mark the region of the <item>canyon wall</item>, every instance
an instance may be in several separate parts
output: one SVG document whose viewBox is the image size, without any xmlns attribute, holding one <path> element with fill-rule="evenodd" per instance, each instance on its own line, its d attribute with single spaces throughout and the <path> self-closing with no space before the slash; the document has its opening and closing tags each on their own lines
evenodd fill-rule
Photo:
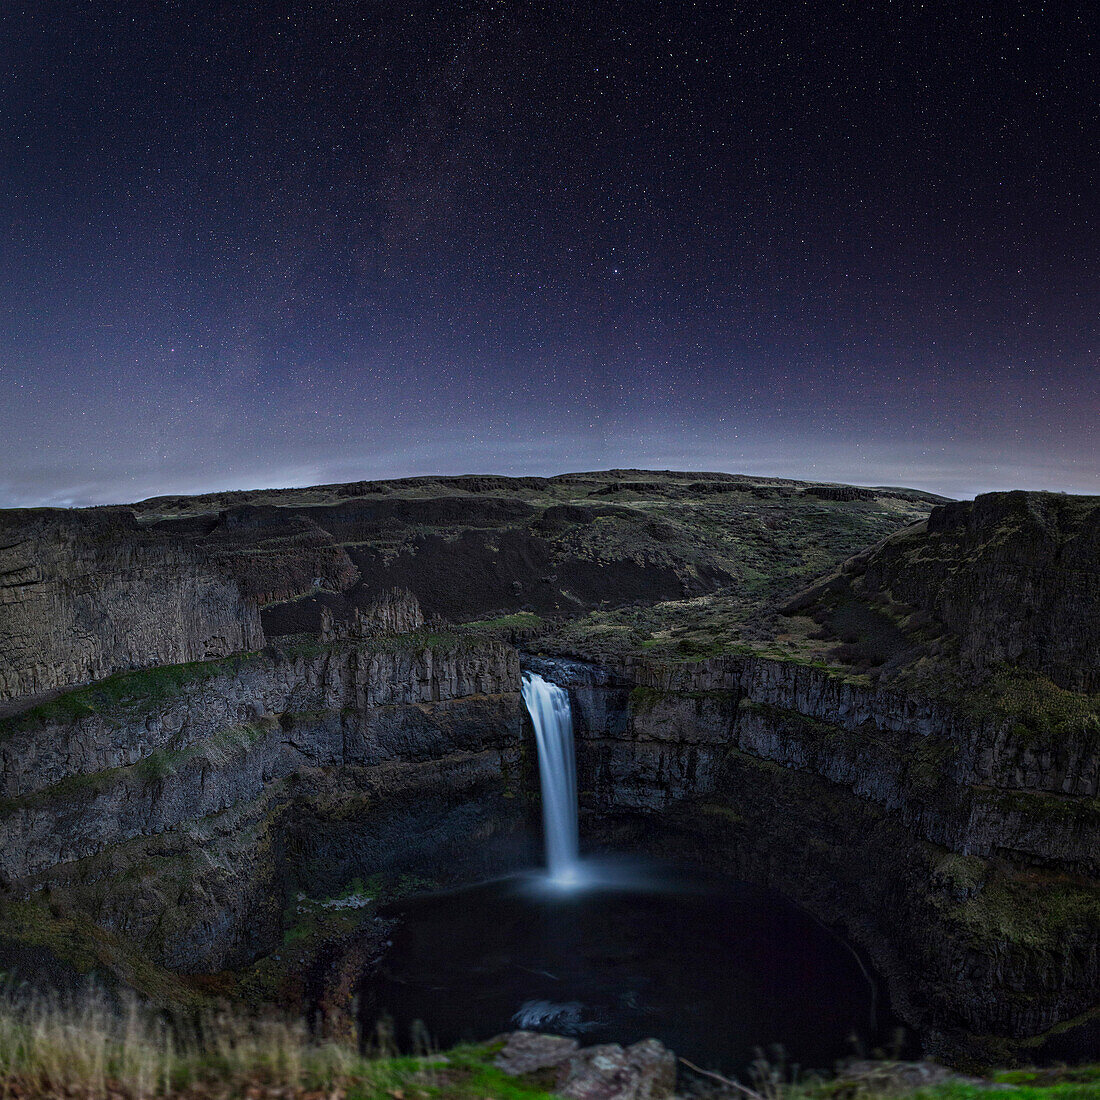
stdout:
<svg viewBox="0 0 1100 1100">
<path fill-rule="evenodd" d="M 570 687 L 575 717 L 584 834 L 614 846 L 633 845 L 774 886 L 847 931 L 888 979 L 893 1002 L 930 1052 L 956 1060 L 1018 1057 L 1028 1050 L 1075 1051 L 1095 1041 L 1100 958 L 1100 809 L 1096 800 L 1100 730 L 1034 737 L 1005 721 L 975 722 L 944 706 L 849 682 L 824 669 L 751 657 L 725 657 L 673 666 L 638 659 L 610 668 L 531 657 L 531 665 Z"/>
<path fill-rule="evenodd" d="M 3 792 L 0 804 L 0 882 L 11 899 L 45 897 L 131 939 L 152 957 L 176 969 L 209 971 L 245 961 L 278 942 L 286 899 L 295 887 L 321 892 L 382 871 L 415 869 L 444 881 L 475 874 L 508 858 L 500 849 L 523 823 L 523 800 L 516 797 L 522 758 L 518 655 L 496 642 L 431 646 L 392 637 L 375 641 L 268 651 L 207 665 L 192 681 L 170 682 L 152 706 L 148 695 L 80 716 L 30 713 L 6 722 L 0 740 Z"/>
<path fill-rule="evenodd" d="M 945 629 L 952 642 L 952 663 L 966 674 L 978 676 L 1002 664 L 1035 670 L 1065 689 L 1080 692 L 1100 692 L 1100 498 L 1051 493 L 1015 491 L 984 494 L 973 500 L 935 506 L 927 520 L 846 561 L 839 574 L 804 594 L 795 604 L 809 609 L 824 596 L 840 602 L 879 603 L 884 599 L 911 610 L 916 609 Z"/>
<path fill-rule="evenodd" d="M 44 925 L 124 938 L 137 954 L 181 971 L 208 972 L 245 963 L 279 946 L 288 902 L 300 890 L 319 896 L 380 872 L 417 873 L 448 883 L 530 862 L 531 805 L 537 797 L 519 692 L 520 659 L 490 614 L 532 604 L 548 612 L 604 605 L 608 575 L 626 578 L 610 604 L 677 596 L 667 607 L 685 615 L 720 578 L 699 571 L 726 532 L 704 546 L 693 527 L 670 528 L 673 505 L 695 524 L 703 509 L 672 485 L 652 513 L 627 505 L 438 498 L 237 505 L 215 514 L 162 515 L 151 508 L 0 513 L 0 701 L 10 713 L 0 719 L 0 934 L 34 938 Z M 774 659 L 715 638 L 728 655 L 693 660 L 640 647 L 663 644 L 664 628 L 596 664 L 547 656 L 527 659 L 573 694 L 584 835 L 605 845 L 640 848 L 774 886 L 849 933 L 887 978 L 894 1004 L 931 1052 L 959 1061 L 1074 1052 L 1100 1037 L 1100 720 L 1086 689 L 1096 687 L 1097 501 L 1044 494 L 992 494 L 970 504 L 948 505 L 858 557 L 792 602 L 788 623 L 803 615 L 802 658 Z M 893 631 L 889 661 L 858 675 L 829 639 L 864 622 Z M 723 515 L 741 531 L 769 531 L 739 488 Z M 784 489 L 783 508 L 846 507 L 844 500 Z M 451 607 L 489 620 L 448 632 L 437 615 Z M 941 676 L 952 692 L 919 690 Z M 613 492 L 655 492 L 640 481 Z"/>
<path fill-rule="evenodd" d="M 264 645 L 258 607 L 244 598 L 236 582 L 218 572 L 191 545 L 144 539 L 131 512 L 122 508 L 80 511 L 24 510 L 0 511 L 0 703 L 98 679 L 121 669 L 206 660 Z"/>
<path fill-rule="evenodd" d="M 26 705 L 32 697 L 94 681 L 118 671 L 205 660 L 259 648 L 275 638 L 303 634 L 329 639 L 416 628 L 412 620 L 463 622 L 523 613 L 549 617 L 585 615 L 590 609 L 645 604 L 713 592 L 748 571 L 779 568 L 806 583 L 857 550 L 929 512 L 934 498 L 908 490 L 888 490 L 826 503 L 796 483 L 715 475 L 652 474 L 645 482 L 612 472 L 541 479 L 490 477 L 429 478 L 168 498 L 103 508 L 0 510 L 0 714 Z M 743 541 L 724 537 L 727 522 L 745 530 Z M 396 589 L 413 597 L 417 610 L 389 597 Z"/>
</svg>

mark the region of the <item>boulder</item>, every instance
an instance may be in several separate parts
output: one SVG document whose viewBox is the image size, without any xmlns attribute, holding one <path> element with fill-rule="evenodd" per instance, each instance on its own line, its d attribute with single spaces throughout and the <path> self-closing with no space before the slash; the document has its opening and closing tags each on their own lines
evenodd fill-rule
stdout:
<svg viewBox="0 0 1100 1100">
<path fill-rule="evenodd" d="M 510 1076 L 522 1076 L 558 1066 L 567 1061 L 577 1052 L 579 1044 L 575 1039 L 526 1031 L 517 1031 L 506 1036 L 505 1044 L 495 1060 L 495 1065 Z"/>
<path fill-rule="evenodd" d="M 555 1093 L 573 1100 L 663 1100 L 673 1095 L 676 1076 L 675 1056 L 655 1039 L 644 1040 L 625 1048 L 618 1044 L 604 1044 L 578 1050 L 577 1040 L 523 1031 L 510 1034 L 495 1062 L 498 1068 L 516 1077 L 556 1069 Z"/>
</svg>

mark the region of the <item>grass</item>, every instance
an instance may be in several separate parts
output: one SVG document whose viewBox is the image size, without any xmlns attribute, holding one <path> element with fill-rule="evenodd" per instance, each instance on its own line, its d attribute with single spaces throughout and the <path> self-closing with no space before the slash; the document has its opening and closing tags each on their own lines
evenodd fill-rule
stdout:
<svg viewBox="0 0 1100 1100">
<path fill-rule="evenodd" d="M 416 1056 L 400 1055 L 384 1025 L 362 1053 L 353 1047 L 311 1036 L 301 1021 L 277 1015 L 257 1015 L 222 1009 L 172 1014 L 151 1010 L 132 998 L 119 1003 L 91 992 L 66 1000 L 23 996 L 9 988 L 0 994 L 0 1095 L 7 1100 L 50 1100 L 62 1096 L 120 1100 L 226 1098 L 301 1100 L 549 1100 L 547 1074 L 510 1077 L 493 1065 L 500 1042 L 461 1045 L 441 1054 L 423 1040 Z M 1005 1071 L 979 1083 L 952 1081 L 920 1089 L 899 1087 L 890 1063 L 881 1063 L 857 1077 L 788 1079 L 785 1075 L 754 1073 L 753 1087 L 716 1094 L 765 1100 L 985 1100 L 993 1084 L 997 1095 L 1016 1100 L 1096 1100 L 1100 1095 L 1100 1067 Z"/>
<path fill-rule="evenodd" d="M 1028 1084 L 1012 1085 L 1000 1082 L 994 1093 L 987 1084 L 978 1085 L 959 1083 L 945 1084 L 909 1094 L 913 1100 L 988 1100 L 991 1095 L 1009 1100 L 1096 1100 L 1100 1095 L 1100 1082 L 1083 1082 L 1066 1081 L 1052 1084 Z"/>
<path fill-rule="evenodd" d="M 475 634 L 505 635 L 515 631 L 525 631 L 538 630 L 543 624 L 543 620 L 538 614 L 531 612 L 519 612 L 512 614 L 504 615 L 488 619 L 463 622 L 458 629 L 462 632 L 469 632 Z"/>
<path fill-rule="evenodd" d="M 24 997 L 9 989 L 0 995 L 0 1097 L 33 1100 L 69 1096 L 138 1100 L 148 1097 L 299 1097 L 303 1100 L 436 1100 L 545 1100 L 547 1094 L 535 1084 L 505 1075 L 491 1063 L 498 1047 L 490 1044 L 460 1046 L 444 1055 L 427 1050 L 418 1057 L 399 1056 L 383 1030 L 365 1055 L 349 1046 L 311 1037 L 303 1023 L 276 1015 L 249 1015 L 227 1009 L 172 1015 L 148 1009 L 132 998 L 116 1004 L 103 995 L 87 994 L 68 1000 Z"/>
<path fill-rule="evenodd" d="M 538 645 L 599 657 L 619 657 L 654 650 L 689 659 L 732 652 L 744 643 L 770 634 L 770 625 L 758 621 L 778 601 L 791 596 L 853 554 L 927 515 L 930 504 L 885 495 L 874 501 L 836 502 L 801 493 L 793 486 L 724 483 L 722 493 L 698 492 L 691 483 L 683 484 L 656 476 L 645 481 L 622 482 L 617 493 L 605 482 L 597 494 L 604 512 L 586 522 L 569 522 L 557 533 L 546 534 L 557 556 L 611 567 L 620 562 L 675 569 L 691 597 L 655 600 L 640 591 L 638 600 L 618 607 L 597 607 L 562 624 L 547 623 Z"/>
<path fill-rule="evenodd" d="M 1016 667 L 1000 666 L 978 690 L 969 694 L 965 705 L 972 712 L 1014 722 L 1014 731 L 1023 741 L 1032 740 L 1043 733 L 1052 733 L 1059 736 L 1092 735 L 1100 742 L 1100 695 L 1080 693 L 1062 688 L 1040 673 Z"/>
<path fill-rule="evenodd" d="M 456 1100 L 495 1097 L 499 1100 L 539 1100 L 547 1094 L 506 1076 L 492 1065 L 493 1047 L 461 1047 L 445 1056 L 399 1057 L 390 1047 L 365 1056 L 347 1046 L 311 1038 L 303 1024 L 276 1016 L 250 1016 L 224 1010 L 189 1016 L 170 1016 L 144 1008 L 134 999 L 115 1006 L 102 996 L 85 996 L 72 1001 L 23 999 L 9 991 L 0 998 L 0 1096 L 42 1099 L 63 1096 L 138 1098 L 221 1095 L 226 1096 L 337 1097 L 347 1100 L 448 1097 Z"/>
<path fill-rule="evenodd" d="M 987 862 L 978 858 L 949 851 L 935 854 L 930 863 L 930 868 L 935 878 L 948 885 L 957 893 L 963 896 L 970 896 L 980 889 L 988 874 L 989 868 Z"/>
</svg>

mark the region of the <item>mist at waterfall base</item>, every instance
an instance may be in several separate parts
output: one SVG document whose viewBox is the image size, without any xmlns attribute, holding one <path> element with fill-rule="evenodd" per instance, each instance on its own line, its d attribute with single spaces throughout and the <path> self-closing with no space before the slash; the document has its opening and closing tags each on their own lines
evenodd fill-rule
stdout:
<svg viewBox="0 0 1100 1100">
<path fill-rule="evenodd" d="M 758 1049 L 780 1044 L 787 1058 L 803 1067 L 826 1069 L 855 1050 L 854 1037 L 866 1048 L 890 1038 L 893 1022 L 878 1000 L 874 983 L 851 948 L 803 911 L 773 891 L 721 877 L 631 857 L 579 859 L 573 732 L 567 691 L 533 673 L 525 673 L 522 692 L 534 725 L 540 768 L 547 868 L 453 891 L 410 899 L 387 910 L 398 921 L 380 972 L 364 982 L 360 992 L 363 1027 L 368 1031 L 382 1013 L 392 1017 L 399 1045 L 411 1050 L 424 1030 L 441 1048 L 521 1028 L 572 1036 L 585 1045 L 657 1037 L 683 1058 L 722 1072 L 744 1074 Z"/>
</svg>

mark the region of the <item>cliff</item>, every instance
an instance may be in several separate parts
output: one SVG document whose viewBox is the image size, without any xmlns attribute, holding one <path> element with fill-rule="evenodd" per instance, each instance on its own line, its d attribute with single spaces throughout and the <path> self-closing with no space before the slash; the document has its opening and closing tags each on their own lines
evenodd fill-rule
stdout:
<svg viewBox="0 0 1100 1100">
<path fill-rule="evenodd" d="M 654 632 L 630 653 L 608 656 L 580 635 L 543 639 L 531 664 L 572 685 L 587 832 L 612 845 L 635 845 L 773 885 L 848 932 L 888 978 L 893 1001 L 932 1053 L 962 1060 L 1034 1055 L 1080 1057 L 1100 1038 L 1100 695 L 1096 694 L 1100 611 L 1100 498 L 1043 493 L 1000 493 L 934 506 L 928 518 L 853 556 L 834 573 L 784 604 L 769 636 L 743 638 L 684 604 L 666 632 Z M 570 642 L 578 656 L 599 652 L 600 661 L 569 661 Z M 717 656 L 691 660 L 699 648 Z"/>
<path fill-rule="evenodd" d="M 823 503 L 800 483 L 717 475 L 654 474 L 646 483 L 613 472 L 545 479 L 433 478 L 159 500 L 109 509 L 0 511 L 0 706 L 25 706 L 37 695 L 94 681 L 117 671 L 204 660 L 261 648 L 267 640 L 304 633 L 328 639 L 417 627 L 391 593 L 408 592 L 431 621 L 465 622 L 519 613 L 562 620 L 592 611 L 699 596 L 769 569 L 797 588 L 863 546 L 928 513 L 934 498 L 904 490 L 880 490 L 846 502 Z M 780 562 L 767 560 L 780 539 L 794 550 Z M 726 524 L 745 532 L 740 542 L 727 538 Z M 782 528 L 765 526 L 773 515 L 785 517 Z"/>
<path fill-rule="evenodd" d="M 988 1060 L 1038 1048 L 1074 1052 L 1095 1040 L 1100 962 L 1100 817 L 1097 800 L 1100 730 L 1033 736 L 1001 718 L 976 719 L 945 704 L 854 682 L 825 669 L 745 655 L 676 664 L 637 658 L 612 668 L 553 658 L 528 657 L 530 666 L 568 685 L 573 703 L 585 835 L 614 846 L 630 845 L 774 886 L 848 932 L 887 977 L 894 1007 L 921 1036 L 926 1051 L 953 1060 Z"/>
<path fill-rule="evenodd" d="M 122 668 L 205 660 L 263 645 L 258 608 L 244 599 L 238 587 L 187 545 L 146 541 L 130 511 L 108 509 L 83 511 L 0 511 L 0 702 L 94 680 Z"/>
<path fill-rule="evenodd" d="M 1100 518 L 1100 498 L 1036 492 L 990 493 L 968 501 L 936 506 L 926 520 L 847 562 L 839 573 L 791 602 L 789 612 L 814 614 L 823 625 L 860 633 L 859 609 L 867 622 L 874 615 L 892 620 L 908 634 L 909 652 L 901 652 L 897 671 L 925 656 L 942 652 L 952 674 L 972 686 L 997 666 L 1005 664 L 1041 673 L 1062 689 L 1090 693 L 1100 691 Z"/>
<path fill-rule="evenodd" d="M 4 797 L 0 805 L 0 882 L 12 900 L 49 894 L 55 907 L 91 916 L 104 929 L 125 934 L 154 958 L 182 970 L 211 969 L 246 960 L 277 942 L 286 893 L 294 883 L 312 890 L 333 888 L 353 877 L 412 867 L 451 878 L 495 857 L 491 839 L 514 832 L 523 821 L 518 805 L 505 800 L 521 761 L 519 675 L 516 651 L 490 640 L 476 645 L 412 636 L 293 650 L 276 649 L 191 668 L 119 676 L 103 711 L 104 686 L 7 721 L 0 729 Z M 481 849 L 465 844 L 470 831 L 482 836 Z M 136 679 L 143 691 L 128 694 Z"/>
</svg>

